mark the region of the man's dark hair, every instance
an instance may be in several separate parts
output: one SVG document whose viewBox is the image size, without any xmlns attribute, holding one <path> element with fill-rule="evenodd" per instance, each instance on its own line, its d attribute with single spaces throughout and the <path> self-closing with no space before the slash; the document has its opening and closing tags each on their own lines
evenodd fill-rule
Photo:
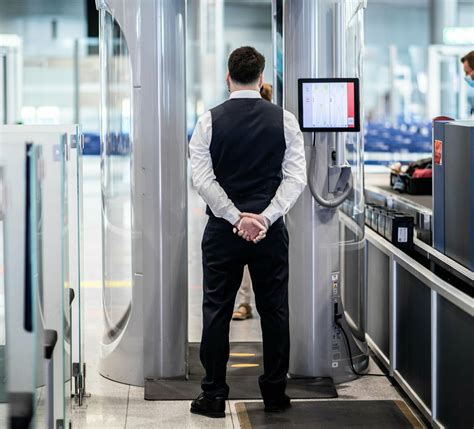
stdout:
<svg viewBox="0 0 474 429">
<path fill-rule="evenodd" d="M 235 82 L 242 84 L 249 84 L 257 81 L 259 75 L 263 72 L 265 65 L 265 57 L 253 47 L 245 46 L 234 50 L 230 55 L 228 61 L 228 68 L 231 79 Z"/>
<path fill-rule="evenodd" d="M 463 63 L 467 61 L 468 64 L 471 69 L 474 70 L 474 51 L 471 51 L 462 58 L 461 59 L 461 63 Z"/>
</svg>

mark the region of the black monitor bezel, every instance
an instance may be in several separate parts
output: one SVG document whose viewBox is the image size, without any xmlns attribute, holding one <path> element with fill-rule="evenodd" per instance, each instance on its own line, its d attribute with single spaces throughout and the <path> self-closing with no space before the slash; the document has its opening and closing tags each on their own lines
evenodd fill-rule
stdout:
<svg viewBox="0 0 474 429">
<path fill-rule="evenodd" d="M 298 81 L 298 119 L 301 131 L 306 132 L 360 132 L 361 127 L 360 120 L 360 93 L 359 78 L 300 78 Z M 354 127 L 349 128 L 337 127 L 332 128 L 318 127 L 304 127 L 303 120 L 303 83 L 335 83 L 340 82 L 354 83 L 354 96 L 355 110 Z"/>
</svg>

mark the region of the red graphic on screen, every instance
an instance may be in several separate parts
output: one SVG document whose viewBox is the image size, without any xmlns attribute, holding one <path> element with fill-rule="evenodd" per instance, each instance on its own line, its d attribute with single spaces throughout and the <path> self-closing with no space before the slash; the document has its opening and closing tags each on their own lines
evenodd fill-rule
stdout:
<svg viewBox="0 0 474 429">
<path fill-rule="evenodd" d="M 354 84 L 353 82 L 349 82 L 348 84 L 347 82 L 347 94 L 348 110 L 347 108 L 348 116 L 348 128 L 354 128 L 355 126 L 355 103 L 354 88 Z"/>
</svg>

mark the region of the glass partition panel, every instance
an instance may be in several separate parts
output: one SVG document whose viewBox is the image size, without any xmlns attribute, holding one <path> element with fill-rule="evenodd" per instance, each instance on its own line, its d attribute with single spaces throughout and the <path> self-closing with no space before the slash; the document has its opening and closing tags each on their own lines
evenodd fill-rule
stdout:
<svg viewBox="0 0 474 429">
<path fill-rule="evenodd" d="M 363 15 L 364 11 L 361 6 L 363 2 L 356 0 L 346 1 L 347 14 L 346 43 L 345 75 L 349 77 L 356 77 L 361 79 L 361 88 L 364 84 L 363 71 L 363 48 L 364 44 L 363 21 Z M 364 212 L 363 183 L 364 175 L 363 177 L 364 165 L 363 166 L 364 155 L 363 151 L 364 145 L 364 131 L 362 122 L 361 127 L 361 132 L 357 133 L 345 133 L 346 145 L 346 158 L 351 165 L 353 180 L 353 193 L 350 198 L 352 200 L 354 208 L 354 218 L 363 230 L 364 220 L 360 214 Z M 361 117 L 363 117 L 363 96 L 361 98 Z"/>
<path fill-rule="evenodd" d="M 37 404 L 37 388 L 42 384 L 42 330 L 40 322 L 37 255 L 36 235 L 34 227 L 37 221 L 36 204 L 37 173 L 36 169 L 37 163 L 31 144 L 26 144 L 26 140 L 16 141 L 0 131 L 0 206 L 1 230 L 2 302 L 5 310 L 0 318 L 2 337 L 1 346 L 2 352 L 0 365 L 3 402 L 8 397 L 9 407 L 0 405 L 0 417 L 1 427 L 13 426 L 30 421 L 35 426 L 34 416 Z M 18 412 L 19 408 L 26 412 L 26 416 Z"/>
<path fill-rule="evenodd" d="M 82 405 L 82 399 L 85 393 L 85 372 L 84 343 L 82 325 L 84 319 L 83 292 L 81 287 L 83 279 L 83 232 L 82 179 L 83 145 L 84 139 L 78 126 L 76 128 L 76 133 L 68 135 L 69 146 L 67 168 L 67 213 L 69 228 L 68 242 L 69 256 L 69 295 L 65 297 L 67 301 L 66 305 L 70 307 L 70 333 L 71 361 L 72 375 L 74 379 L 74 386 L 71 386 L 78 405 Z"/>
<path fill-rule="evenodd" d="M 69 264 L 71 253 L 69 246 L 70 226 L 69 222 L 68 201 L 69 195 L 66 159 L 70 154 L 67 138 L 67 134 L 62 131 L 48 132 L 40 132 L 37 127 L 33 130 L 35 144 L 42 169 L 40 188 L 42 209 L 41 214 L 41 247 L 39 251 L 41 255 L 44 297 L 45 325 L 48 329 L 55 329 L 58 333 L 58 341 L 54 359 L 54 412 L 55 420 L 60 419 L 64 421 L 64 427 L 68 427 L 70 416 L 71 388 L 70 384 L 71 372 L 71 341 L 70 294 L 78 279 L 70 276 Z M 69 161 L 68 166 L 73 164 Z"/>
<path fill-rule="evenodd" d="M 71 313 L 71 290 L 79 291 L 80 279 L 80 190 L 77 186 L 80 176 L 80 156 L 75 149 L 80 141 L 78 128 L 73 126 L 10 126 L 3 129 L 2 136 L 10 141 L 19 143 L 26 141 L 34 142 L 34 153 L 37 160 L 37 168 L 34 176 L 38 178 L 34 203 L 37 220 L 32 228 L 35 238 L 34 248 L 37 252 L 37 279 L 39 294 L 39 321 L 43 329 L 54 330 L 58 335 L 58 341 L 53 353 L 54 397 L 50 398 L 44 394 L 39 403 L 47 408 L 49 402 L 54 404 L 54 421 L 62 420 L 66 428 L 70 419 L 71 382 L 71 342 L 75 335 L 80 336 L 80 327 L 72 324 Z M 68 176 L 66 166 L 70 169 L 71 181 Z M 42 374 L 40 384 L 44 384 Z"/>
<path fill-rule="evenodd" d="M 363 124 L 361 133 L 346 133 L 346 158 L 351 166 L 353 182 L 353 190 L 341 209 L 350 216 L 351 220 L 347 223 L 341 223 L 341 239 L 343 243 L 341 250 L 342 296 L 346 319 L 356 336 L 363 342 L 365 333 L 363 323 L 365 309 L 363 305 L 364 299 L 364 212 L 365 209 L 363 185 L 364 181 L 363 149 L 364 141 Z M 364 83 L 362 65 L 362 59 L 364 42 L 363 35 L 363 2 L 356 0 L 350 0 L 345 3 L 346 11 L 346 37 L 345 76 L 361 78 L 361 87 Z M 363 106 L 360 107 L 363 113 Z"/>
<path fill-rule="evenodd" d="M 48 409 L 49 401 L 53 400 L 54 421 L 63 420 L 66 428 L 69 420 L 69 406 L 71 390 L 69 385 L 70 375 L 70 365 L 71 335 L 69 298 L 70 282 L 69 273 L 68 224 L 67 201 L 67 179 L 65 162 L 67 145 L 67 134 L 59 131 L 50 131 L 34 127 L 18 127 L 17 132 L 10 134 L 18 139 L 26 139 L 34 142 L 34 150 L 38 159 L 38 177 L 40 178 L 37 190 L 36 204 L 38 215 L 36 227 L 39 269 L 38 270 L 40 289 L 42 293 L 42 319 L 45 329 L 56 331 L 58 336 L 57 343 L 53 353 L 54 397 L 49 399 L 45 392 L 40 403 Z"/>
<path fill-rule="evenodd" d="M 28 214 L 27 227 L 25 261 L 27 268 L 26 272 L 30 278 L 31 285 L 31 290 L 35 297 L 32 303 L 33 312 L 32 319 L 35 324 L 33 327 L 35 338 L 34 354 L 33 358 L 36 362 L 35 381 L 35 390 L 36 396 L 34 404 L 35 409 L 32 427 L 42 427 L 46 411 L 45 390 L 46 378 L 44 361 L 46 330 L 43 317 L 44 311 L 44 292 L 42 274 L 42 265 L 39 228 L 41 221 L 41 194 L 39 193 L 41 177 L 40 176 L 40 161 L 37 149 L 30 141 L 27 145 L 27 159 L 26 178 L 27 182 L 26 191 L 27 210 Z M 16 140 L 11 137 L 11 141 Z"/>
<path fill-rule="evenodd" d="M 103 338 L 104 344 L 110 344 L 119 337 L 127 323 L 131 312 L 132 286 L 132 224 L 131 201 L 132 144 L 131 133 L 132 125 L 131 110 L 132 88 L 131 66 L 127 44 L 119 26 L 107 12 L 102 11 L 101 28 L 101 58 L 103 62 L 101 69 L 102 90 L 101 149 L 103 236 L 103 296 L 105 327 Z"/>
</svg>

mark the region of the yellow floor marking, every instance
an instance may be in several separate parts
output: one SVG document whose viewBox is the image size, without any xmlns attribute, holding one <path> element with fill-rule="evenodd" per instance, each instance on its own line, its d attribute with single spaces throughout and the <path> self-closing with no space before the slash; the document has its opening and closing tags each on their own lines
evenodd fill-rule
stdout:
<svg viewBox="0 0 474 429">
<path fill-rule="evenodd" d="M 230 356 L 233 357 L 255 357 L 256 355 L 252 353 L 230 353 Z"/>
<path fill-rule="evenodd" d="M 129 281 L 107 281 L 106 283 L 106 287 L 113 288 L 127 287 L 131 287 L 133 282 Z M 81 283 L 81 287 L 84 288 L 101 288 L 102 286 L 102 281 L 82 281 Z"/>
<path fill-rule="evenodd" d="M 257 367 L 260 365 L 258 364 L 232 364 L 231 367 L 236 368 L 244 368 Z"/>
</svg>

